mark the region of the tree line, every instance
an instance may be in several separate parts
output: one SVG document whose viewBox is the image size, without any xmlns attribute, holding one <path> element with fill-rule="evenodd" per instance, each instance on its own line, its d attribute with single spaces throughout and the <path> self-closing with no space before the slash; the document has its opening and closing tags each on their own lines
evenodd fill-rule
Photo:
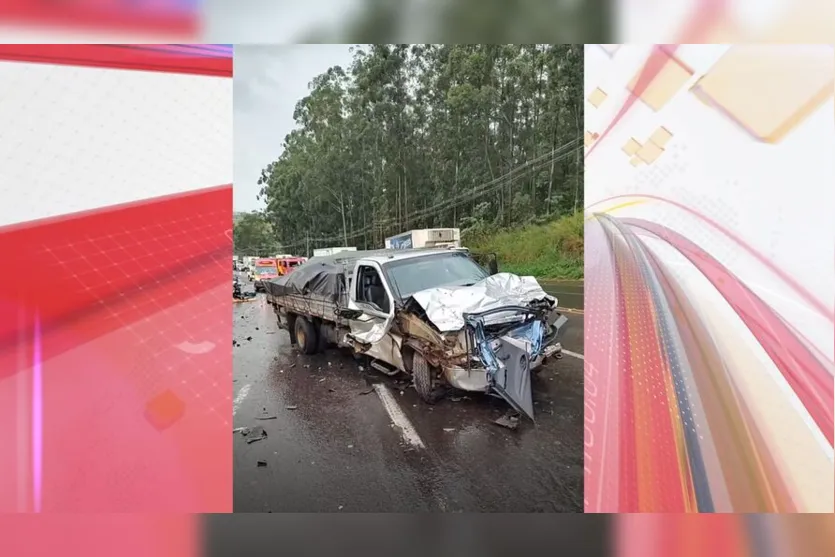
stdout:
<svg viewBox="0 0 835 557">
<path fill-rule="evenodd" d="M 457 227 L 466 232 L 497 230 L 554 219 L 582 208 L 583 45 L 564 44 L 548 45 L 382 45 L 354 46 L 351 67 L 333 66 L 310 83 L 310 92 L 294 106 L 295 127 L 285 138 L 280 155 L 263 169 L 258 183 L 267 209 L 242 223 L 254 234 L 235 233 L 236 249 L 264 248 L 263 241 L 278 251 L 309 254 L 314 248 L 341 245 L 371 248 L 382 247 L 385 237 L 416 228 Z"/>
</svg>

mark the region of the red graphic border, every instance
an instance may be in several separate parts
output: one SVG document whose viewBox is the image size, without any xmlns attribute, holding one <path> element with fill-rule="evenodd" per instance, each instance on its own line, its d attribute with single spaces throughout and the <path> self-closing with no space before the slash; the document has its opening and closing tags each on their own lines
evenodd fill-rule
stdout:
<svg viewBox="0 0 835 557">
<path fill-rule="evenodd" d="M 199 13 L 185 11 L 180 13 L 169 10 L 152 12 L 125 8 L 109 8 L 100 4 L 86 5 L 77 3 L 65 4 L 58 2 L 39 2 L 31 0 L 4 0 L 0 6 L 0 18 L 7 23 L 30 25 L 70 27 L 78 29 L 103 29 L 113 31 L 175 34 L 196 38 L 201 26 Z"/>
<path fill-rule="evenodd" d="M 231 56 L 208 56 L 196 50 L 192 54 L 184 49 L 166 45 L 117 45 L 17 44 L 2 44 L 0 48 L 0 60 L 119 69 L 225 77 L 231 78 L 233 73 L 233 61 Z"/>
</svg>

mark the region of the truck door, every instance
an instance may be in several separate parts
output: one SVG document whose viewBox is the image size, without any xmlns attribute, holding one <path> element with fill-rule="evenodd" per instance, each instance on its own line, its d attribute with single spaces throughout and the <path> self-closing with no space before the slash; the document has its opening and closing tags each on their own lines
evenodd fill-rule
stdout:
<svg viewBox="0 0 835 557">
<path fill-rule="evenodd" d="M 394 306 L 392 293 L 379 264 L 373 261 L 359 260 L 355 266 L 349 299 L 349 308 L 361 312 L 359 317 L 351 320 L 351 335 L 359 341 L 366 343 L 377 343 L 385 337 L 391 325 L 394 315 Z"/>
</svg>

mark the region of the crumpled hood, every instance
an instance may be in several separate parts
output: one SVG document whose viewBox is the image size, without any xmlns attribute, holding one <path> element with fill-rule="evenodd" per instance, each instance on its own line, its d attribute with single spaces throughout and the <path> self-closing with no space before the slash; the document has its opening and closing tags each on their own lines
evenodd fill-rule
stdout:
<svg viewBox="0 0 835 557">
<path fill-rule="evenodd" d="M 519 276 L 509 273 L 499 273 L 470 286 L 456 286 L 432 288 L 417 292 L 411 296 L 425 311 L 429 320 L 443 333 L 462 329 L 465 325 L 463 317 L 464 313 L 477 313 L 506 306 L 524 306 L 533 301 L 547 298 L 554 300 L 556 306 L 556 299 L 545 292 L 533 276 Z"/>
</svg>

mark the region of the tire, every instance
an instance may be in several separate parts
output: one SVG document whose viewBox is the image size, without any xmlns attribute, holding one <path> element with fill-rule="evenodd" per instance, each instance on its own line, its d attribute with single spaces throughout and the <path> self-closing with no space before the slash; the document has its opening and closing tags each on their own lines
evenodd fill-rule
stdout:
<svg viewBox="0 0 835 557">
<path fill-rule="evenodd" d="M 312 324 L 307 320 L 299 316 L 295 320 L 295 334 L 298 346 L 302 353 L 306 355 L 311 355 L 316 353 L 318 349 L 318 340 L 316 332 Z"/>
<path fill-rule="evenodd" d="M 428 363 L 421 354 L 414 352 L 412 359 L 412 373 L 414 385 L 417 392 L 423 401 L 429 404 L 433 404 L 438 401 L 443 394 L 443 389 L 440 389 L 435 386 L 435 380 L 434 376 L 437 370 Z"/>
<path fill-rule="evenodd" d="M 317 335 L 317 352 L 323 353 L 327 350 L 329 346 L 327 338 L 325 334 L 321 330 Z"/>
</svg>

